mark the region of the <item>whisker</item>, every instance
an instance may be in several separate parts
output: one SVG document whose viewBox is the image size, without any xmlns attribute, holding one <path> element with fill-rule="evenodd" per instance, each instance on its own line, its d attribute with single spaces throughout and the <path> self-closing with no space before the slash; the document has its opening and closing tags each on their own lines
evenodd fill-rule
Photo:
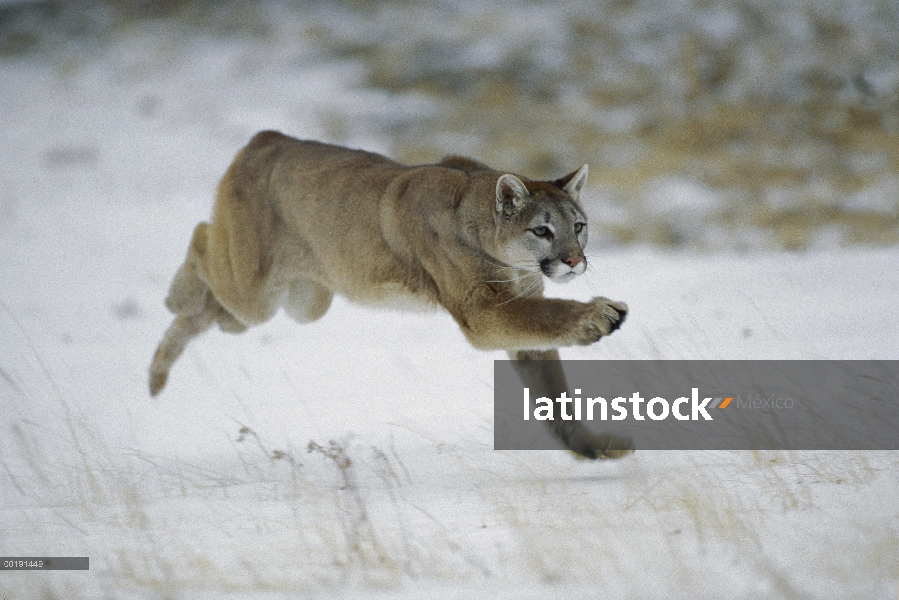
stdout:
<svg viewBox="0 0 899 600">
<path fill-rule="evenodd" d="M 482 259 L 487 263 L 500 268 L 511 268 L 494 262 L 487 259 Z"/>
<path fill-rule="evenodd" d="M 483 260 L 488 263 L 499 268 L 520 268 L 523 266 L 531 265 L 535 265 L 538 263 L 534 262 L 512 263 L 511 265 L 501 264 L 485 258 Z"/>
<path fill-rule="evenodd" d="M 506 266 L 502 265 L 486 260 L 484 261 L 500 270 L 526 270 L 530 271 L 538 268 L 540 266 L 535 263 L 533 264 L 529 263 L 515 264 Z"/>
<path fill-rule="evenodd" d="M 520 298 L 526 294 L 531 294 L 536 291 L 537 285 L 538 287 L 541 281 L 542 280 L 538 279 L 527 288 L 518 294 L 514 297 L 506 301 L 497 304 L 496 306 L 500 306 L 513 301 Z"/>
<path fill-rule="evenodd" d="M 498 267 L 497 271 L 502 271 L 511 270 L 522 271 L 535 272 L 539 271 L 539 267 L 536 265 L 521 265 L 523 266 L 509 267 L 499 269 Z"/>
<path fill-rule="evenodd" d="M 537 263 L 521 263 L 509 265 L 501 265 L 487 259 L 483 259 L 486 263 L 496 267 L 497 272 L 496 274 L 501 276 L 503 271 L 526 271 L 524 275 L 513 274 L 507 279 L 491 280 L 485 281 L 489 283 L 503 283 L 516 282 L 532 274 L 542 274 Z"/>
<path fill-rule="evenodd" d="M 485 258 L 484 261 L 497 269 L 497 275 L 505 271 L 525 272 L 521 274 L 514 274 L 511 278 L 503 279 L 486 280 L 485 283 L 524 283 L 525 287 L 520 292 L 510 299 L 495 305 L 499 306 L 523 297 L 532 295 L 539 290 L 542 280 L 543 274 L 538 263 L 521 263 L 509 265 L 502 265 Z M 529 277 L 534 280 L 528 281 Z"/>
<path fill-rule="evenodd" d="M 542 283 L 542 279 L 536 281 L 535 284 L 530 287 L 526 290 L 528 297 L 530 297 L 539 292 L 541 288 L 540 283 Z"/>
<path fill-rule="evenodd" d="M 592 274 L 587 272 L 583 274 L 584 279 L 587 283 L 591 290 L 594 295 L 599 295 L 592 281 Z"/>
<path fill-rule="evenodd" d="M 542 276 L 542 273 L 538 271 L 528 271 L 523 275 L 514 278 L 503 280 L 486 280 L 485 283 L 501 283 L 518 282 L 523 280 L 529 277 L 538 276 Z"/>
<path fill-rule="evenodd" d="M 598 255 L 585 253 L 585 256 L 588 260 L 588 266 L 587 270 L 583 274 L 584 278 L 594 295 L 600 295 L 596 289 L 592 280 L 592 277 L 594 273 L 590 268 L 589 265 Z"/>
</svg>

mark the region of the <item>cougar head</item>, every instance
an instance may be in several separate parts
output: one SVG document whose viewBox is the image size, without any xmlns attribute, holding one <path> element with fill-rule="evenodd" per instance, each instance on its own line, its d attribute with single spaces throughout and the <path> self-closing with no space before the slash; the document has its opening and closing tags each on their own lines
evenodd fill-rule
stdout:
<svg viewBox="0 0 899 600">
<path fill-rule="evenodd" d="M 495 214 L 497 258 L 512 266 L 538 271 L 555 282 L 564 283 L 585 272 L 588 264 L 583 250 L 587 242 L 587 219 L 579 204 L 579 195 L 587 179 L 588 167 L 584 165 L 579 169 L 553 182 L 525 181 L 512 174 L 501 174 L 496 184 Z"/>
</svg>

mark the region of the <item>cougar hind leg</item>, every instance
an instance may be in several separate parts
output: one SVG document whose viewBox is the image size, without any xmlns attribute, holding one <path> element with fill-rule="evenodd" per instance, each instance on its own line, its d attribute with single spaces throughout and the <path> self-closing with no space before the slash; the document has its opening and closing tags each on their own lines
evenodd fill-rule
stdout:
<svg viewBox="0 0 899 600">
<path fill-rule="evenodd" d="M 308 278 L 298 278 L 291 282 L 282 305 L 286 313 L 298 323 L 309 323 L 319 319 L 326 313 L 333 299 L 333 292 L 320 284 Z"/>
<path fill-rule="evenodd" d="M 165 303 L 167 307 L 173 314 L 186 316 L 199 314 L 204 308 L 209 290 L 208 285 L 201 275 L 201 265 L 206 253 L 208 224 L 202 221 L 195 229 L 189 248 L 187 258 L 176 274 L 172 282 Z"/>
</svg>

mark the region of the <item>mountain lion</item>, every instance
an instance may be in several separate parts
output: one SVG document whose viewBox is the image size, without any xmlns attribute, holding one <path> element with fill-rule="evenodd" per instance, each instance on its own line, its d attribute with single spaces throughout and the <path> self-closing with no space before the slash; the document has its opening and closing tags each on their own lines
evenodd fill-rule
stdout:
<svg viewBox="0 0 899 600">
<path fill-rule="evenodd" d="M 625 304 L 598 297 L 586 302 L 543 297 L 543 275 L 557 282 L 569 281 L 588 268 L 583 249 L 587 241 L 587 222 L 578 200 L 587 177 L 587 165 L 553 182 L 534 181 L 494 170 L 471 159 L 451 155 L 436 165 L 408 167 L 376 154 L 310 141 L 300 141 L 273 131 L 260 132 L 238 154 L 219 185 L 211 222 L 197 225 L 185 261 L 174 278 L 165 304 L 176 316 L 157 349 L 150 370 L 150 391 L 155 397 L 165 386 L 170 368 L 191 339 L 217 323 L 223 331 L 240 332 L 270 319 L 280 307 L 301 324 L 323 317 L 336 293 L 358 303 L 373 305 L 428 305 L 447 309 L 473 347 L 507 350 L 524 382 L 535 394 L 546 395 L 565 388 L 557 347 L 591 344 L 618 329 L 628 312 Z M 578 422 L 555 419 L 546 423 L 566 447 L 587 458 L 619 457 L 631 451 L 629 439 L 593 435 Z"/>
</svg>

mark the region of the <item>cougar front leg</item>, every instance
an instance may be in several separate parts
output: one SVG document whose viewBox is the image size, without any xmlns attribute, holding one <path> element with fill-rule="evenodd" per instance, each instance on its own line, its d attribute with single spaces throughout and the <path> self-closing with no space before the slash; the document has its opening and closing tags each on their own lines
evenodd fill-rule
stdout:
<svg viewBox="0 0 899 600">
<path fill-rule="evenodd" d="M 552 299 L 536 296 L 493 305 L 490 298 L 477 305 L 450 311 L 456 319 L 471 344 L 482 349 L 548 348 L 592 344 L 616 331 L 624 322 L 628 310 L 626 304 L 598 296 L 587 303 L 572 300 Z"/>
<path fill-rule="evenodd" d="M 546 422 L 552 434 L 574 453 L 585 458 L 619 458 L 633 452 L 633 445 L 631 439 L 607 434 L 596 435 L 591 432 L 579 421 L 562 419 L 559 403 L 553 402 L 553 418 Z M 567 386 L 557 350 L 546 351 L 508 351 L 514 367 L 525 387 L 529 387 L 533 397 L 557 398 L 564 390 L 567 394 Z"/>
</svg>

